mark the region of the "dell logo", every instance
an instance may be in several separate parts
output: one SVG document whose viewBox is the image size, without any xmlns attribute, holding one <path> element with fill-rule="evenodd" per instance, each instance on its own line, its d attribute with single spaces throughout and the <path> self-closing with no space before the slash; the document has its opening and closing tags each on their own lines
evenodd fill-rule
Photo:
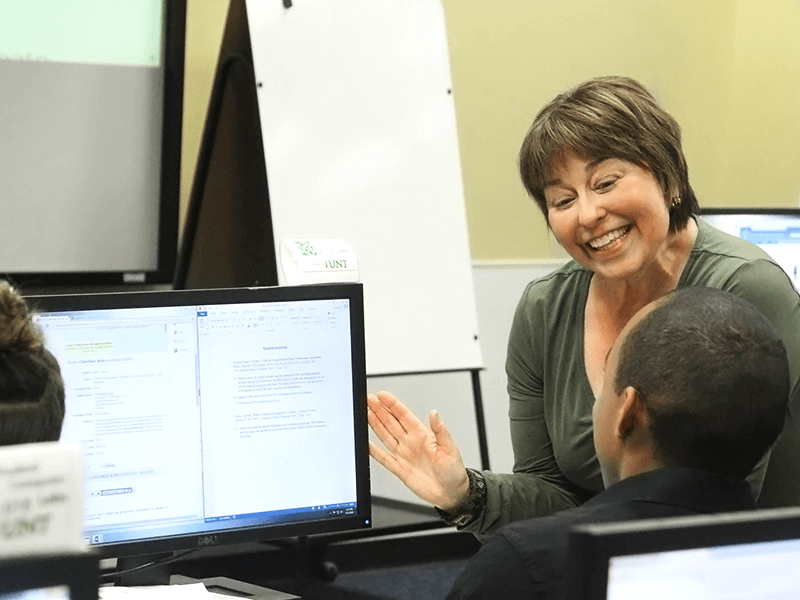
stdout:
<svg viewBox="0 0 800 600">
<path fill-rule="evenodd" d="M 209 535 L 207 536 L 202 536 L 198 538 L 198 547 L 213 546 L 218 544 L 217 535 Z"/>
</svg>

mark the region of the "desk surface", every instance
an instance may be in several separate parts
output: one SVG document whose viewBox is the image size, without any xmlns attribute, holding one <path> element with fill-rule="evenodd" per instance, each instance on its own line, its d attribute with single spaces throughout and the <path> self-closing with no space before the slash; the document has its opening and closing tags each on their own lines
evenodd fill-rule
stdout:
<svg viewBox="0 0 800 600">
<path fill-rule="evenodd" d="M 373 523 L 370 529 L 329 535 L 333 539 L 346 539 L 387 535 L 410 532 L 445 528 L 450 527 L 441 520 L 436 511 L 431 506 L 417 505 L 391 499 L 372 496 L 372 517 Z M 317 536 L 323 539 L 327 536 Z"/>
</svg>

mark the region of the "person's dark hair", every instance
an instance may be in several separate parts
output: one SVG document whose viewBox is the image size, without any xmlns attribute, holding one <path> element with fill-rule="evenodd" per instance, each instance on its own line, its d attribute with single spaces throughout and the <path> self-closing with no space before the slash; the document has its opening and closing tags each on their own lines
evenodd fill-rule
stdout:
<svg viewBox="0 0 800 600">
<path fill-rule="evenodd" d="M 0 446 L 6 445 L 59 440 L 65 411 L 65 392 L 59 366 L 54 356 L 44 347 L 41 335 L 32 320 L 32 315 L 25 301 L 9 283 L 0 280 Z"/>
<path fill-rule="evenodd" d="M 655 458 L 665 465 L 693 467 L 738 478 L 747 476 L 776 440 L 783 427 L 787 413 L 790 384 L 787 354 L 781 338 L 763 315 L 747 301 L 725 291 L 702 288 L 688 288 L 666 295 L 657 307 L 632 328 L 621 345 L 615 382 L 617 394 L 630 385 L 638 391 L 649 417 Z"/>
<path fill-rule="evenodd" d="M 548 220 L 548 212 L 544 191 L 550 179 L 550 171 L 565 151 L 572 151 L 584 158 L 591 160 L 614 158 L 626 160 L 650 171 L 661 186 L 667 203 L 671 202 L 672 191 L 676 190 L 681 203 L 670 211 L 670 232 L 684 229 L 692 215 L 699 212 L 698 201 L 689 183 L 687 163 L 682 150 L 680 127 L 673 117 L 666 112 L 644 86 L 629 77 L 608 76 L 589 80 L 558 96 L 541 109 L 524 139 L 519 155 L 519 171 L 524 186 Z"/>
</svg>

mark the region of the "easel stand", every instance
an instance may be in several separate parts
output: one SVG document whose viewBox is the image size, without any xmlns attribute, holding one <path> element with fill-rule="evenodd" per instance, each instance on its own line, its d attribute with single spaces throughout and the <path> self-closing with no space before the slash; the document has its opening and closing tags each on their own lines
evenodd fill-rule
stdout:
<svg viewBox="0 0 800 600">
<path fill-rule="evenodd" d="M 246 10 L 244 0 L 231 0 L 212 91 L 177 261 L 174 282 L 174 289 L 189 289 L 270 285 L 277 285 L 277 263 L 275 258 L 263 142 L 261 133 Z"/>
</svg>

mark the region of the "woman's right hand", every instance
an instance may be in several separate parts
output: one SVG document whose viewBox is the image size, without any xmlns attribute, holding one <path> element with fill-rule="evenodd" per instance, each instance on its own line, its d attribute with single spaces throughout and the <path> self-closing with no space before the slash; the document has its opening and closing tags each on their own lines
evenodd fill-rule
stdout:
<svg viewBox="0 0 800 600">
<path fill-rule="evenodd" d="M 396 476 L 419 498 L 447 512 L 452 512 L 468 499 L 469 481 L 460 452 L 453 440 L 449 431 L 435 410 L 431 412 L 429 419 L 430 427 L 425 425 L 401 402 L 389 392 L 384 391 L 368 395 L 368 423 L 387 451 L 370 442 L 369 447 L 370 455 Z"/>
</svg>

